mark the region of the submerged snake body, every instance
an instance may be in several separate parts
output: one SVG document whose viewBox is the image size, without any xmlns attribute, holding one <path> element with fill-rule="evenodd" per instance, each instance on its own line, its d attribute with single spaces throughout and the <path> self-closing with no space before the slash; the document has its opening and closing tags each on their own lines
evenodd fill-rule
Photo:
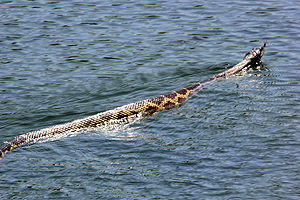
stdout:
<svg viewBox="0 0 300 200">
<path fill-rule="evenodd" d="M 264 46 L 256 48 L 247 53 L 242 61 L 230 69 L 204 80 L 167 94 L 129 104 L 104 112 L 91 116 L 70 122 L 31 132 L 17 136 L 7 141 L 3 142 L 0 146 L 0 160 L 7 153 L 17 147 L 42 139 L 61 134 L 83 130 L 87 129 L 100 127 L 107 124 L 112 124 L 125 122 L 135 118 L 147 116 L 158 112 L 178 106 L 195 94 L 205 86 L 220 78 L 225 78 L 231 75 L 233 75 L 250 66 L 257 65 L 260 61 L 265 49 L 266 43 Z"/>
</svg>

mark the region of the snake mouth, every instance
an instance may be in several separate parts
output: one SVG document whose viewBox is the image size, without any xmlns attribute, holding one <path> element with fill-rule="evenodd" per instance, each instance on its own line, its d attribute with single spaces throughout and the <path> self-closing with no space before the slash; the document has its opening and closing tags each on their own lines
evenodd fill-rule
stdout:
<svg viewBox="0 0 300 200">
<path fill-rule="evenodd" d="M 265 51 L 266 43 L 266 41 L 263 46 L 254 48 L 249 52 L 245 55 L 244 59 L 246 59 L 246 58 L 250 60 L 251 60 L 250 66 L 253 67 L 257 66 L 261 64 L 261 59 Z"/>
<path fill-rule="evenodd" d="M 252 51 L 250 51 L 250 55 L 252 52 L 254 57 L 258 57 L 260 60 L 263 55 L 265 51 L 266 44 L 265 42 L 263 46 L 252 49 Z"/>
<path fill-rule="evenodd" d="M 262 47 L 260 47 L 260 59 L 262 57 L 265 51 L 266 43 L 266 41 Z"/>
<path fill-rule="evenodd" d="M 266 43 L 266 41 L 263 46 L 259 48 L 259 50 L 255 53 L 257 53 L 255 62 L 258 64 L 259 64 L 261 63 L 261 59 L 265 51 Z"/>
</svg>

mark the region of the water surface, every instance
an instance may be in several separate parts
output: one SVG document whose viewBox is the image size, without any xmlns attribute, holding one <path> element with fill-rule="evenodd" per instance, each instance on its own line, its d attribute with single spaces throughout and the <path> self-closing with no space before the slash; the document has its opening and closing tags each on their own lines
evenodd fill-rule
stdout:
<svg viewBox="0 0 300 200">
<path fill-rule="evenodd" d="M 300 192 L 299 80 L 299 52 L 300 4 L 296 1 L 257 2 L 241 1 L 235 2 L 185 1 L 21 1 L 2 1 L 0 5 L 0 143 L 21 134 L 88 116 L 120 106 L 169 92 L 219 73 L 241 61 L 245 53 L 267 40 L 267 46 L 262 69 L 218 81 L 203 90 L 179 108 L 162 112 L 131 124 L 127 124 L 40 142 L 17 149 L 7 155 L 0 163 L 0 198 L 5 199 L 51 199 L 248 199 L 299 199 Z"/>
</svg>

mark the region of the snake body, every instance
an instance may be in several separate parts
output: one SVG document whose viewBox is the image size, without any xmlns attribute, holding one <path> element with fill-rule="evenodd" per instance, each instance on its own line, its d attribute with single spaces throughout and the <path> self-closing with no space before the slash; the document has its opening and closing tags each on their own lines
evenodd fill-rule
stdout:
<svg viewBox="0 0 300 200">
<path fill-rule="evenodd" d="M 218 79 L 227 77 L 235 74 L 251 66 L 256 65 L 262 61 L 260 61 L 265 49 L 266 43 L 264 45 L 253 49 L 247 53 L 242 61 L 233 67 L 227 70 L 202 81 L 193 84 L 167 94 L 125 105 L 114 109 L 84 118 L 75 120 L 70 122 L 31 132 L 17 136 L 0 144 L 0 161 L 4 156 L 5 154 L 22 145 L 42 139 L 61 134 L 83 130 L 93 128 L 97 128 L 107 124 L 112 124 L 125 122 L 133 118 L 148 116 L 161 111 L 164 110 L 176 107 L 184 102 L 204 87 Z"/>
</svg>

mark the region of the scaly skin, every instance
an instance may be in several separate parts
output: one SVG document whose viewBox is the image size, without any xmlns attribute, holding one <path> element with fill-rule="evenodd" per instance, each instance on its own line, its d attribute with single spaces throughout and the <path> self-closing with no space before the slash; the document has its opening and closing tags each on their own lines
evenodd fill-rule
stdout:
<svg viewBox="0 0 300 200">
<path fill-rule="evenodd" d="M 94 128 L 97 128 L 109 124 L 123 123 L 135 118 L 147 116 L 164 110 L 173 108 L 181 104 L 204 87 L 218 79 L 227 77 L 235 74 L 251 66 L 258 65 L 265 50 L 266 42 L 264 46 L 256 48 L 247 53 L 242 61 L 233 67 L 227 70 L 202 81 L 193 84 L 167 94 L 133 103 L 91 116 L 70 122 L 31 132 L 17 136 L 7 141 L 3 142 L 0 146 L 0 161 L 4 156 L 5 154 L 22 145 L 42 139 L 48 138 L 52 136 L 67 133 Z"/>
</svg>

